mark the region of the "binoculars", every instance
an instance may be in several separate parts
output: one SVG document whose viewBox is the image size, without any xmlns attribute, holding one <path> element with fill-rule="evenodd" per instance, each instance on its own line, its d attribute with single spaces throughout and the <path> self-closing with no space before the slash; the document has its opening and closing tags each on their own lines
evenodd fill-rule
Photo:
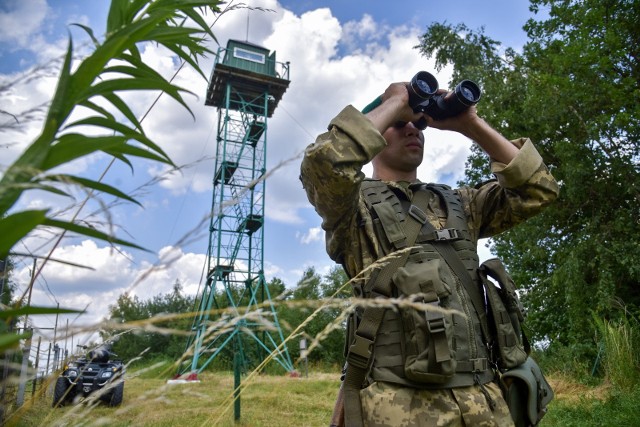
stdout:
<svg viewBox="0 0 640 427">
<path fill-rule="evenodd" d="M 409 94 L 409 104 L 417 114 L 419 112 L 425 113 L 434 119 L 439 120 L 454 116 L 474 105 L 478 102 L 481 96 L 481 89 L 476 83 L 470 80 L 464 80 L 457 85 L 453 91 L 445 93 L 436 94 L 438 87 L 438 83 L 436 79 L 432 74 L 425 71 L 419 71 L 411 80 L 407 87 Z"/>
<path fill-rule="evenodd" d="M 409 104 L 416 113 L 422 112 L 427 114 L 435 120 L 439 120 L 454 116 L 458 114 L 477 103 L 481 96 L 481 89 L 476 83 L 470 80 L 464 80 L 457 85 L 453 91 L 439 94 L 436 94 L 438 87 L 438 83 L 435 77 L 431 73 L 424 71 L 419 71 L 411 80 L 407 87 L 409 94 Z M 365 114 L 377 107 L 382 103 L 382 96 L 379 96 L 361 111 Z M 426 119 L 422 118 L 417 122 L 413 124 L 421 130 L 427 128 Z"/>
</svg>

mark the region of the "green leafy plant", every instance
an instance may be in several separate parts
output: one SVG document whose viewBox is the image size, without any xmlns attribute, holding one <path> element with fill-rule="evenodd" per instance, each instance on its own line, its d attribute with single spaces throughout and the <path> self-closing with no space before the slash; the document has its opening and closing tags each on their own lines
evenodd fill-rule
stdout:
<svg viewBox="0 0 640 427">
<path fill-rule="evenodd" d="M 203 46 L 206 36 L 216 39 L 202 15 L 203 11 L 219 12 L 219 0 L 122 0 L 112 2 L 109 10 L 105 36 L 100 40 L 88 26 L 73 24 L 85 30 L 94 44 L 94 50 L 73 69 L 74 44 L 71 36 L 60 72 L 55 92 L 45 117 L 41 132 L 19 157 L 3 173 L 0 182 L 0 260 L 11 256 L 13 246 L 40 227 L 51 227 L 58 230 L 135 248 L 142 248 L 135 243 L 117 238 L 112 232 L 100 230 L 80 223 L 74 219 L 60 219 L 53 216 L 50 209 L 18 209 L 17 201 L 29 191 L 38 190 L 69 197 L 71 187 L 80 188 L 87 192 L 99 192 L 133 203 L 137 201 L 117 188 L 99 181 L 59 172 L 60 167 L 81 158 L 100 152 L 133 167 L 133 159 L 146 159 L 168 165 L 174 165 L 167 154 L 145 134 L 140 121 L 120 95 L 127 91 L 162 91 L 191 112 L 183 97 L 189 90 L 175 85 L 143 62 L 139 48 L 142 44 L 153 43 L 165 47 L 206 78 L 198 63 L 199 59 L 210 51 Z M 3 333 L 0 339 L 0 351 L 15 346 L 22 336 Z M 52 309 L 28 308 L 22 313 L 20 300 L 12 314 L 38 314 L 39 309 L 50 313 Z M 70 122 L 73 113 L 82 106 L 91 114 Z M 7 314 L 0 319 L 6 323 L 12 317 Z"/>
<path fill-rule="evenodd" d="M 608 379 L 617 391 L 624 392 L 628 392 L 640 384 L 640 358 L 636 350 L 640 344 L 640 332 L 637 319 L 629 316 L 617 321 L 595 319 L 602 337 L 604 345 L 604 358 L 603 363 L 605 372 Z"/>
<path fill-rule="evenodd" d="M 611 300 L 620 299 L 633 311 L 640 307 L 640 294 L 637 290 L 640 279 L 640 257 L 636 237 L 640 232 L 640 144 L 640 109 L 638 85 L 640 70 L 636 46 L 640 35 L 638 2 L 619 0 L 530 0 L 531 12 L 545 12 L 525 24 L 528 42 L 518 51 L 501 45 L 484 33 L 484 29 L 472 30 L 463 24 L 436 23 L 429 26 L 419 45 L 419 52 L 436 60 L 436 68 L 453 65 L 452 85 L 467 77 L 482 85 L 483 96 L 477 110 L 487 121 L 509 138 L 530 137 L 561 187 L 559 199 L 539 215 L 491 239 L 493 253 L 502 258 L 523 294 L 523 302 L 529 313 L 527 320 L 532 341 L 543 341 L 580 351 L 579 358 L 591 366 L 598 350 L 593 341 L 596 326 L 584 315 L 593 311 L 598 318 L 614 318 L 617 314 Z M 465 184 L 474 185 L 491 177 L 485 153 L 474 144 L 465 171 Z"/>
</svg>

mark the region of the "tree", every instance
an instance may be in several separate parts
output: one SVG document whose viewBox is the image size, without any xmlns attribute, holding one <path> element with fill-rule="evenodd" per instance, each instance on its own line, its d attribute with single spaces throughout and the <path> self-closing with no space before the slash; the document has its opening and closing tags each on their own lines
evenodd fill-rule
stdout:
<svg viewBox="0 0 640 427">
<path fill-rule="evenodd" d="M 113 351 L 126 361 L 139 356 L 144 352 L 145 359 L 161 358 L 176 360 L 181 357 L 185 349 L 185 337 L 181 334 L 175 334 L 171 331 L 188 331 L 192 320 L 179 314 L 190 313 L 194 304 L 194 298 L 183 295 L 181 284 L 177 280 L 171 293 L 154 296 L 150 299 L 142 301 L 136 296 L 125 294 L 120 295 L 116 303 L 109 307 L 110 312 L 109 321 L 128 325 L 144 324 L 139 326 L 132 326 L 129 332 L 122 333 L 120 329 L 109 329 L 101 331 L 101 337 L 106 341 L 117 335 L 113 347 Z M 154 329 L 161 328 L 167 333 L 145 331 L 145 325 L 152 325 Z M 154 320 L 154 316 L 166 316 L 167 320 Z"/>
<path fill-rule="evenodd" d="M 112 351 L 125 360 L 130 360 L 138 356 L 149 347 L 149 339 L 148 335 L 138 329 L 132 328 L 127 332 L 120 330 L 107 329 L 101 332 L 101 336 L 104 341 L 111 340 L 114 336 L 118 336 L 113 345 Z M 126 324 L 135 321 L 149 318 L 150 316 L 146 309 L 144 302 L 139 300 L 137 296 L 131 296 L 127 294 L 123 294 L 118 297 L 116 304 L 109 306 L 109 320 L 116 323 Z"/>
<path fill-rule="evenodd" d="M 335 324 L 343 308 L 324 303 L 326 298 L 343 298 L 349 295 L 345 292 L 335 293 L 338 289 L 348 281 L 346 275 L 340 266 L 335 266 L 324 277 L 317 273 L 313 267 L 307 269 L 300 280 L 287 299 L 278 306 L 278 317 L 289 333 L 295 330 L 301 325 L 306 322 L 304 326 L 299 332 L 299 336 L 291 340 L 288 345 L 290 350 L 299 348 L 300 338 L 305 337 L 307 341 L 308 348 L 315 347 L 308 353 L 308 361 L 330 365 L 340 365 L 344 362 L 343 351 L 345 327 L 342 323 Z"/>
<path fill-rule="evenodd" d="M 534 339 L 550 339 L 552 344 L 585 348 L 588 355 L 593 355 L 595 330 L 591 314 L 605 318 L 618 317 L 620 300 L 632 311 L 640 308 L 640 253 L 637 242 L 640 235 L 640 144 L 640 69 L 639 65 L 640 27 L 640 2 L 625 0 L 531 0 L 531 11 L 548 10 L 549 16 L 543 20 L 529 20 L 525 27 L 529 40 L 520 54 L 511 49 L 500 50 L 500 44 L 486 36 L 482 30 L 472 31 L 462 25 L 434 24 L 427 29 L 418 47 L 425 56 L 435 56 L 438 67 L 454 64 L 454 82 L 463 77 L 475 79 L 483 86 L 484 94 L 478 107 L 479 113 L 506 136 L 530 136 L 561 186 L 560 199 L 540 215 L 493 239 L 493 251 L 505 261 L 516 282 L 526 291 L 523 300 L 529 311 L 528 324 Z M 489 177 L 486 158 L 476 147 L 467 162 L 465 183 L 474 184 Z"/>
</svg>

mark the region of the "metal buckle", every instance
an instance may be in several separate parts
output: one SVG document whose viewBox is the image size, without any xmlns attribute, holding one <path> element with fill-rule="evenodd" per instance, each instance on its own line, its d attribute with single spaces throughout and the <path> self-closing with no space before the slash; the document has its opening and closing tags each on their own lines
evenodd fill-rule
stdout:
<svg viewBox="0 0 640 427">
<path fill-rule="evenodd" d="M 435 239 L 433 239 L 437 241 L 450 240 L 458 240 L 461 238 L 459 234 L 457 229 L 452 228 L 449 228 L 445 229 L 435 230 Z"/>
<path fill-rule="evenodd" d="M 411 205 L 408 211 L 408 214 L 421 224 L 424 224 L 427 220 L 427 216 L 421 209 L 414 205 Z"/>
</svg>

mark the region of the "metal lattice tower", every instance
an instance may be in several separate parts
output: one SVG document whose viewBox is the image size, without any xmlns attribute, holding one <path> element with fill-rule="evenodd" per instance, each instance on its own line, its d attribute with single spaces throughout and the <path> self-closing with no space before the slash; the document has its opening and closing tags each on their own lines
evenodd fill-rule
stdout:
<svg viewBox="0 0 640 427">
<path fill-rule="evenodd" d="M 208 253 L 208 272 L 205 286 L 198 298 L 198 309 L 192 328 L 194 333 L 187 348 L 194 353 L 189 369 L 192 377 L 207 367 L 224 349 L 232 346 L 234 361 L 239 359 L 243 366 L 248 365 L 249 346 L 254 345 L 253 354 L 269 355 L 287 371 L 294 371 L 264 275 L 264 226 L 267 123 L 289 84 L 289 63 L 276 63 L 275 53 L 251 43 L 229 40 L 227 47 L 219 49 L 207 91 L 205 105 L 218 107 L 217 143 Z M 228 309 L 223 315 L 209 313 L 222 308 Z"/>
</svg>

